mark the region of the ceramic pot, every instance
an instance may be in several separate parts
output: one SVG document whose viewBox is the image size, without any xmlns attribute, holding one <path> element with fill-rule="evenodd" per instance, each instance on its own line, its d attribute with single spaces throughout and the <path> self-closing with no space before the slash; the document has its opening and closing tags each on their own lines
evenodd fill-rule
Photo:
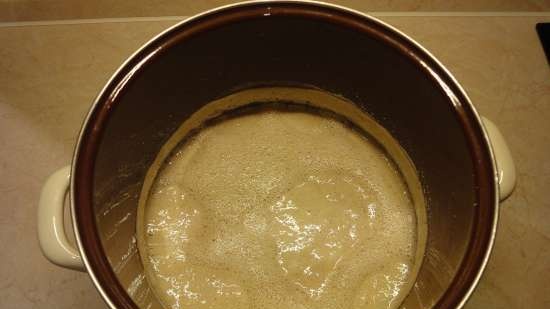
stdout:
<svg viewBox="0 0 550 309">
<path fill-rule="evenodd" d="M 74 153 L 72 165 L 55 172 L 45 183 L 39 206 L 39 240 L 45 256 L 55 264 L 88 272 L 101 295 L 111 308 L 160 308 L 144 277 L 135 239 L 137 200 L 148 168 L 163 145 L 179 125 L 207 103 L 238 90 L 264 85 L 305 85 L 343 96 L 370 115 L 394 137 L 408 154 L 419 173 L 428 207 L 428 238 L 425 256 L 414 287 L 405 300 L 406 308 L 460 308 L 472 293 L 487 263 L 495 237 L 500 201 L 512 192 L 515 181 L 514 166 L 504 140 L 494 125 L 480 117 L 463 89 L 448 71 L 428 51 L 401 32 L 370 16 L 348 9 L 323 3 L 299 1 L 256 1 L 222 7 L 190 18 L 168 29 L 143 46 L 120 67 L 97 97 L 84 121 Z M 63 203 L 66 192 L 70 192 L 70 204 L 77 247 L 72 246 L 65 237 L 63 222 Z"/>
</svg>

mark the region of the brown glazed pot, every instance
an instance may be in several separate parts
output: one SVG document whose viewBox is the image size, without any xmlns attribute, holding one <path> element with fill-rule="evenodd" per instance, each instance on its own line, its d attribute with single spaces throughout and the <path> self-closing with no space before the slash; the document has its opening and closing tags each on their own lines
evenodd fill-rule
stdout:
<svg viewBox="0 0 550 309">
<path fill-rule="evenodd" d="M 209 11 L 177 24 L 150 41 L 126 61 L 101 91 L 84 122 L 75 151 L 72 165 L 55 173 L 45 185 L 39 207 L 39 237 L 45 256 L 58 265 L 87 271 L 102 296 L 111 308 L 161 308 L 149 290 L 137 251 L 135 235 L 137 201 L 146 171 L 164 143 L 185 119 L 209 102 L 238 90 L 261 85 L 308 85 L 341 95 L 375 118 L 405 149 L 419 172 L 428 207 L 428 239 L 425 256 L 414 288 L 405 301 L 406 308 L 459 308 L 464 304 L 475 287 L 487 262 L 496 232 L 499 197 L 503 198 L 511 192 L 515 178 L 509 155 L 501 137 L 490 123 L 483 124 L 462 88 L 438 61 L 419 45 L 395 29 L 371 17 L 348 9 L 321 3 L 298 1 L 262 2 L 237 4 Z M 69 185 L 69 174 L 72 217 L 78 248 L 74 249 L 65 238 L 62 224 L 63 196 Z M 489 135 L 495 147 L 491 147 Z"/>
</svg>

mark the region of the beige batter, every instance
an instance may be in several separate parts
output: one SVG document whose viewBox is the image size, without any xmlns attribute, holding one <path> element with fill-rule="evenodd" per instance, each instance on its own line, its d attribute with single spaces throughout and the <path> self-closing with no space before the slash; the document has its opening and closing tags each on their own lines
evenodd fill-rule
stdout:
<svg viewBox="0 0 550 309">
<path fill-rule="evenodd" d="M 147 280 L 165 308 L 278 309 L 396 308 L 408 291 L 416 252 L 417 232 L 415 210 L 407 187 L 394 163 L 376 143 L 336 120 L 302 111 L 264 110 L 225 120 L 205 128 L 177 149 L 168 157 L 153 183 L 143 214 L 144 235 L 139 235 Z"/>
</svg>

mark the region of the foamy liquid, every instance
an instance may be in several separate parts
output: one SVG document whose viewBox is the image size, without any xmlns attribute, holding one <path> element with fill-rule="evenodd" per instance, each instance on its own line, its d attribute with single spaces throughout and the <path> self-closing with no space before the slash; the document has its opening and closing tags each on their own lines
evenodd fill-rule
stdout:
<svg viewBox="0 0 550 309">
<path fill-rule="evenodd" d="M 396 308 L 410 288 L 417 236 L 415 210 L 407 186 L 395 165 L 377 143 L 336 120 L 306 112 L 275 110 L 265 110 L 228 119 L 207 127 L 174 150 L 158 173 L 143 209 L 143 235 L 139 235 L 147 281 L 165 308 L 277 309 Z"/>
</svg>

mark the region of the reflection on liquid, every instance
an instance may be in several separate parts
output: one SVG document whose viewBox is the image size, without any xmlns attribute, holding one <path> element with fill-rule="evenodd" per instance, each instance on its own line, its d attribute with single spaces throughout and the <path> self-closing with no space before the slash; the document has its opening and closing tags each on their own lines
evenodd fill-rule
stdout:
<svg viewBox="0 0 550 309">
<path fill-rule="evenodd" d="M 272 111 L 237 117 L 204 129 L 197 136 L 174 152 L 157 177 L 144 210 L 144 235 L 139 235 L 147 278 L 153 290 L 166 308 L 385 308 L 397 307 L 408 290 L 416 240 L 415 213 L 405 184 L 394 165 L 377 145 L 335 120 L 303 112 Z"/>
</svg>

